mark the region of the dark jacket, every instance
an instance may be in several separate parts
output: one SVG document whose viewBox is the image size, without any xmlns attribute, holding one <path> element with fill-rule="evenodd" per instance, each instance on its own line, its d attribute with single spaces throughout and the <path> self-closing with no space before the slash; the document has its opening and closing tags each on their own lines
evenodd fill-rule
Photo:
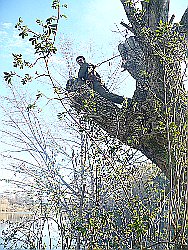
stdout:
<svg viewBox="0 0 188 250">
<path fill-rule="evenodd" d="M 99 74 L 95 71 L 95 66 L 91 64 L 85 63 L 83 63 L 80 67 L 78 74 L 78 77 L 82 80 L 87 81 L 88 79 L 89 83 L 89 86 L 95 91 L 99 93 L 100 95 L 108 100 L 112 101 L 112 102 L 120 104 L 123 103 L 124 99 L 124 97 L 109 92 L 101 83 L 101 78 Z"/>
<path fill-rule="evenodd" d="M 95 66 L 93 64 L 85 63 L 82 65 L 81 65 L 79 70 L 78 75 L 79 78 L 84 80 L 99 81 L 99 82 L 101 81 L 101 77 L 100 76 L 95 70 Z"/>
</svg>

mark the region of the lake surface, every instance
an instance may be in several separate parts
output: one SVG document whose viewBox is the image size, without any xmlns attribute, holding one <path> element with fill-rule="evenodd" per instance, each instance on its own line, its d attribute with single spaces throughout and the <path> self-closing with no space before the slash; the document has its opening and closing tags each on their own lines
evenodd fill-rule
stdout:
<svg viewBox="0 0 188 250">
<path fill-rule="evenodd" d="M 2 245 L 2 241 L 3 231 L 5 231 L 8 227 L 9 223 L 12 223 L 19 222 L 26 218 L 31 217 L 32 217 L 32 214 L 31 213 L 21 212 L 16 212 L 12 213 L 6 212 L 2 212 L 4 213 L 0 213 L 0 250 L 4 250 L 4 247 Z"/>
<path fill-rule="evenodd" d="M 49 220 L 48 219 L 48 223 L 44 224 L 42 235 L 43 240 L 46 244 L 46 250 L 62 250 L 62 247 L 59 245 L 58 247 L 58 242 L 61 238 L 59 234 L 59 230 L 57 225 L 54 221 L 53 219 Z M 11 223 L 22 222 L 24 219 L 29 218 L 33 219 L 33 215 L 30 213 L 19 212 L 11 213 L 7 213 L 9 212 L 5 213 L 0 213 L 0 250 L 9 250 L 9 248 L 4 248 L 2 244 L 3 240 L 2 242 L 3 231 L 5 231 Z M 12 250 L 23 250 L 23 249 L 28 250 L 24 248 L 20 248 L 18 249 L 17 248 Z M 50 232 L 50 240 L 49 237 L 49 230 Z M 75 246 L 74 243 L 73 246 Z M 51 247 L 48 246 L 52 245 L 51 246 Z"/>
</svg>

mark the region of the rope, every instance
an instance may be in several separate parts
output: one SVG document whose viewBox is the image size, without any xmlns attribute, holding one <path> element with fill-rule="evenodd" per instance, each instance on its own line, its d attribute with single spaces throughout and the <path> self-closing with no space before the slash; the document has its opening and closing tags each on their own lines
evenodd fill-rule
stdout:
<svg viewBox="0 0 188 250">
<path fill-rule="evenodd" d="M 98 67 L 102 65 L 102 64 L 107 62 L 115 58 L 120 56 L 120 54 L 117 55 L 111 58 L 101 62 L 101 63 L 96 64 L 95 67 Z"/>
</svg>

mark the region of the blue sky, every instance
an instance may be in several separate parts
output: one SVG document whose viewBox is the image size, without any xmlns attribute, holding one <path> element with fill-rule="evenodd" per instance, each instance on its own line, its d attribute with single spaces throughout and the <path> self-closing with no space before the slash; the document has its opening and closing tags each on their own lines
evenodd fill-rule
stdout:
<svg viewBox="0 0 188 250">
<path fill-rule="evenodd" d="M 116 28 L 116 24 L 119 24 L 124 15 L 124 10 L 119 0 L 111 0 L 110 5 L 108 0 L 99 0 L 95 1 L 91 0 L 86 1 L 84 0 L 68 0 L 61 3 L 67 3 L 68 8 L 61 11 L 69 18 L 61 20 L 59 30 L 59 37 L 64 35 L 73 39 L 75 43 L 80 44 L 77 48 L 79 52 L 77 53 L 85 52 L 85 47 L 92 41 L 99 50 L 103 50 L 104 55 L 111 57 L 114 52 L 118 54 L 117 47 L 118 43 L 123 37 L 113 32 Z M 3 72 L 6 71 L 15 70 L 12 66 L 12 53 L 23 53 L 27 59 L 31 58 L 32 52 L 30 43 L 20 38 L 17 31 L 14 27 L 17 22 L 19 17 L 23 19 L 25 24 L 29 27 L 34 30 L 38 27 L 34 20 L 38 19 L 45 20 L 50 16 L 56 14 L 54 10 L 51 7 L 51 0 L 32 0 L 28 1 L 22 0 L 12 0 L 8 1 L 4 0 L 0 0 L 0 55 L 1 59 L 0 64 L 0 81 L 3 82 Z M 101 53 L 94 53 L 94 63 L 99 62 Z M 111 41 L 116 41 L 116 43 L 109 50 L 109 43 L 115 43 Z"/>
<path fill-rule="evenodd" d="M 62 3 L 68 4 L 68 9 L 63 8 L 64 13 L 68 16 L 67 20 L 62 19 L 59 30 L 59 34 L 68 36 L 73 38 L 76 42 L 81 44 L 81 45 L 86 44 L 90 41 L 93 41 L 98 50 L 93 57 L 94 63 L 100 62 L 101 49 L 104 53 L 104 55 L 111 57 L 111 55 L 118 53 L 117 46 L 120 41 L 124 40 L 123 36 L 113 31 L 117 31 L 117 24 L 120 30 L 124 30 L 119 24 L 122 19 L 126 20 L 126 18 L 121 2 L 118 0 L 66 0 Z M 34 29 L 37 27 L 35 23 L 36 18 L 44 20 L 55 13 L 50 7 L 52 0 L 31 0 L 27 1 L 23 0 L 0 0 L 0 58 L 1 56 L 0 65 L 0 76 L 2 82 L 2 72 L 12 70 L 12 53 L 24 53 L 27 57 L 31 56 L 32 52 L 30 44 L 18 37 L 18 33 L 14 28 L 14 26 L 20 16 L 28 26 Z M 176 21 L 179 21 L 187 6 L 187 0 L 171 0 L 170 14 L 176 14 Z M 84 51 L 84 49 L 80 46 L 79 51 Z M 130 92 L 132 94 L 131 89 Z"/>
<path fill-rule="evenodd" d="M 59 30 L 60 36 L 64 36 L 71 37 L 77 44 L 78 51 L 75 53 L 83 53 L 88 44 L 94 43 L 96 49 L 89 58 L 93 60 L 93 63 L 97 63 L 118 53 L 117 48 L 118 43 L 124 40 L 123 36 L 117 33 L 117 25 L 121 31 L 124 28 L 119 25 L 122 19 L 127 20 L 121 2 L 118 0 L 66 0 L 62 3 L 68 4 L 68 9 L 63 10 L 68 17 L 66 20 L 62 19 Z M 6 94 L 6 90 L 4 86 L 3 73 L 5 71 L 15 70 L 12 66 L 12 53 L 23 53 L 28 59 L 32 57 L 32 52 L 30 44 L 25 40 L 21 39 L 14 27 L 20 16 L 24 21 L 24 23 L 34 30 L 36 26 L 35 22 L 36 18 L 44 20 L 55 13 L 51 8 L 51 0 L 0 0 L 0 73 L 1 95 Z M 179 21 L 187 6 L 187 0 L 171 0 L 170 14 L 176 14 L 176 21 Z M 124 72 L 126 79 L 121 89 L 121 94 L 130 97 L 133 93 L 135 86 L 127 72 Z M 117 58 L 116 60 L 121 60 Z"/>
</svg>

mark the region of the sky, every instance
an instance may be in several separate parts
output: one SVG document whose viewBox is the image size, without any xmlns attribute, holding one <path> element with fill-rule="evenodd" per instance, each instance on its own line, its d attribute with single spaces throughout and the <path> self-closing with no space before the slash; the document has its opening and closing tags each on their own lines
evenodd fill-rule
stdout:
<svg viewBox="0 0 188 250">
<path fill-rule="evenodd" d="M 122 4 L 119 0 L 66 0 L 61 3 L 65 3 L 69 6 L 61 11 L 69 18 L 65 19 L 62 19 L 60 23 L 59 32 L 60 36 L 64 36 L 71 37 L 76 43 L 80 44 L 79 53 L 83 51 L 84 53 L 84 46 L 92 42 L 96 47 L 96 53 L 92 54 L 93 63 L 97 63 L 101 61 L 100 55 L 102 51 L 106 57 L 110 57 L 118 53 L 117 46 L 124 38 L 122 34 L 118 33 L 118 29 L 122 31 L 124 28 L 119 24 L 123 18 L 126 22 L 126 18 Z M 29 1 L 21 0 L 0 0 L 0 78 L 2 82 L 2 72 L 12 70 L 12 53 L 24 53 L 25 56 L 30 57 L 32 53 L 31 46 L 27 41 L 20 38 L 17 31 L 14 27 L 17 22 L 19 17 L 22 17 L 26 25 L 35 30 L 37 26 L 34 20 L 38 19 L 45 20 L 56 13 L 52 10 L 51 5 L 52 0 L 27 0 Z M 171 0 L 170 15 L 175 13 L 176 17 L 175 21 L 179 21 L 187 6 L 187 0 Z M 131 86 L 128 86 L 128 96 L 132 95 L 135 85 Z M 126 80 L 129 81 L 130 77 Z"/>
<path fill-rule="evenodd" d="M 70 37 L 77 43 L 78 55 L 85 52 L 85 48 L 93 43 L 95 47 L 95 51 L 91 53 L 90 59 L 93 63 L 97 63 L 113 56 L 113 55 L 118 53 L 117 45 L 124 40 L 122 33 L 118 33 L 118 29 L 122 31 L 124 29 L 120 24 L 122 19 L 126 22 L 126 18 L 122 4 L 119 0 L 64 0 L 63 4 L 67 3 L 68 9 L 64 8 L 63 13 L 69 18 L 61 20 L 59 30 L 60 37 L 63 36 Z M 0 95 L 6 95 L 6 90 L 3 79 L 3 72 L 14 70 L 12 66 L 12 53 L 23 53 L 26 57 L 31 58 L 32 56 L 32 50 L 30 44 L 25 40 L 21 39 L 18 35 L 18 33 L 14 27 L 17 22 L 19 17 L 23 19 L 25 24 L 29 26 L 29 28 L 34 29 L 38 27 L 35 23 L 36 19 L 46 20 L 49 17 L 55 14 L 51 7 L 51 0 L 0 0 L 0 77 L 1 91 Z M 179 22 L 187 6 L 187 0 L 171 0 L 170 15 L 175 14 L 175 21 Z M 135 83 L 126 72 L 124 86 L 121 90 L 121 94 L 130 98 L 134 91 Z"/>
</svg>

